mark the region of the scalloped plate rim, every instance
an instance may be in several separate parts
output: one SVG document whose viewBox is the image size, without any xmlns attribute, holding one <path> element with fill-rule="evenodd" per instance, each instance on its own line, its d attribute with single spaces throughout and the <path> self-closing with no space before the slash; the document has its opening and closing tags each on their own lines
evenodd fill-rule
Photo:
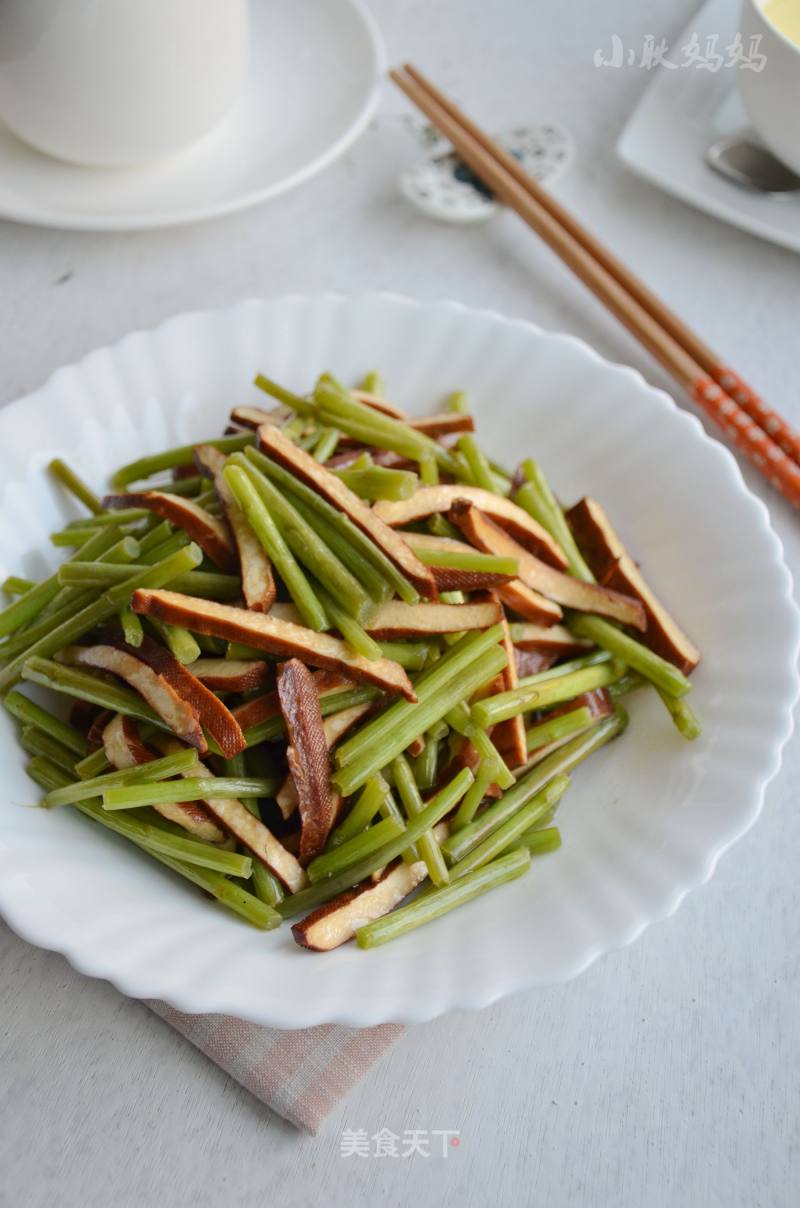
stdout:
<svg viewBox="0 0 800 1208">
<path fill-rule="evenodd" d="M 448 1011 L 477 1011 L 506 997 L 539 986 L 562 983 L 577 977 L 608 952 L 618 951 L 636 941 L 649 927 L 673 916 L 689 893 L 708 882 L 722 856 L 754 825 L 762 810 L 767 789 L 780 770 L 783 752 L 794 730 L 794 708 L 800 698 L 800 676 L 797 665 L 800 648 L 800 612 L 793 596 L 793 582 L 780 539 L 771 524 L 766 504 L 748 489 L 731 451 L 707 434 L 697 417 L 681 409 L 665 391 L 649 384 L 637 369 L 607 360 L 582 339 L 567 333 L 550 332 L 526 319 L 509 317 L 492 308 L 475 308 L 450 299 L 416 299 L 389 291 L 372 291 L 349 295 L 334 290 L 311 293 L 295 292 L 274 297 L 252 297 L 228 306 L 179 312 L 154 327 L 131 330 L 113 344 L 92 349 L 77 361 L 58 368 L 36 389 L 0 408 L 0 434 L 8 420 L 41 395 L 65 372 L 80 370 L 96 354 L 113 352 L 131 341 L 168 332 L 171 326 L 227 314 L 241 309 L 291 305 L 310 302 L 346 305 L 373 299 L 418 309 L 445 309 L 515 326 L 562 345 L 570 345 L 599 365 L 631 378 L 660 407 L 686 422 L 724 467 L 737 491 L 746 496 L 759 522 L 760 535 L 769 542 L 773 565 L 783 581 L 782 601 L 792 622 L 792 688 L 784 703 L 785 722 L 782 732 L 773 735 L 768 767 L 754 790 L 754 799 L 746 817 L 707 853 L 701 871 L 688 882 L 675 888 L 664 907 L 644 913 L 608 942 L 595 944 L 554 976 L 542 977 L 516 969 L 511 976 L 485 990 L 458 993 L 457 1001 L 432 1001 L 402 1008 L 389 1016 L 363 1002 L 360 1009 L 337 1011 L 333 1017 L 305 1007 L 290 1018 L 269 1008 L 241 1012 L 241 1005 L 216 988 L 198 1005 L 198 992 L 185 996 L 173 990 L 164 998 L 156 980 L 146 985 L 142 974 L 109 973 L 98 960 L 53 936 L 47 928 L 17 911 L 4 881 L 0 877 L 0 915 L 22 939 L 63 956 L 78 972 L 108 981 L 124 995 L 146 1000 L 163 998 L 172 1008 L 189 1013 L 232 1013 L 256 1023 L 292 1030 L 328 1021 L 352 1027 L 367 1027 L 385 1022 L 422 1023 Z"/>
</svg>

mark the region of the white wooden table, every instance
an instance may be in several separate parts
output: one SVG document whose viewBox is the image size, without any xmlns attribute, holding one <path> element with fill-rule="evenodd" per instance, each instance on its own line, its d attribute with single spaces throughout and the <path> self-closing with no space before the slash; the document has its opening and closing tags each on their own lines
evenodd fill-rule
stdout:
<svg viewBox="0 0 800 1208">
<path fill-rule="evenodd" d="M 143 1007 L 0 929 L 0 1203 L 28 1208 L 237 1204 L 326 1205 L 462 1203 L 476 1208 L 530 1204 L 640 1208 L 786 1208 L 797 1203 L 800 1169 L 798 1126 L 798 889 L 800 744 L 793 742 L 756 828 L 724 858 L 711 884 L 691 896 L 675 917 L 568 985 L 522 995 L 476 1016 L 453 1016 L 411 1030 L 313 1138 L 302 1136 L 263 1108 Z M 57 366 L 178 311 L 291 290 L 386 288 L 424 297 L 449 296 L 573 332 L 667 387 L 654 365 L 511 215 L 478 229 L 438 226 L 409 210 L 394 188 L 397 163 L 411 155 L 394 118 L 405 102 L 387 93 L 381 113 L 355 148 L 323 176 L 270 205 L 215 224 L 139 235 L 97 236 L 52 232 L 0 223 L 0 401 L 32 389 Z M 371 0 L 394 60 L 413 58 L 491 127 L 547 117 L 564 123 L 579 141 L 578 161 L 557 192 L 785 412 L 800 422 L 797 318 L 800 307 L 800 258 L 726 228 L 637 182 L 613 161 L 614 138 L 649 77 L 641 70 L 598 70 L 592 52 L 615 32 L 639 46 L 645 33 L 675 37 L 691 15 L 692 0 L 533 5 L 519 0 Z M 383 1128 L 460 1130 L 461 1144 L 448 1157 L 342 1158 L 342 1130 Z M 799 519 L 769 493 L 768 503 L 795 572 L 800 571 Z"/>
</svg>

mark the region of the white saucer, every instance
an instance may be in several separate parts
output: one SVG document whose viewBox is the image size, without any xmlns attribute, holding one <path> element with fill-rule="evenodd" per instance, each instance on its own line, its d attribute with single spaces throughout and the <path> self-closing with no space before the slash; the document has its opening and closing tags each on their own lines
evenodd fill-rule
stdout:
<svg viewBox="0 0 800 1208">
<path fill-rule="evenodd" d="M 375 108 L 384 60 L 382 41 L 372 18 L 359 0 L 255 0 L 253 7 L 253 48 L 249 84 L 241 101 L 225 122 L 195 147 L 156 165 L 124 170 L 81 168 L 44 156 L 18 140 L 0 124 L 0 217 L 42 226 L 89 230 L 132 230 L 189 223 L 230 213 L 278 195 L 318 172 L 346 150 L 365 127 Z"/>
<path fill-rule="evenodd" d="M 661 67 L 622 134 L 616 149 L 620 158 L 633 171 L 664 190 L 721 219 L 763 238 L 800 253 L 800 195 L 777 198 L 747 191 L 715 174 L 704 162 L 706 147 L 718 137 L 749 125 L 736 89 L 736 68 L 724 67 L 716 73 L 682 65 L 677 71 Z M 730 0 L 708 0 L 673 46 L 681 47 L 695 31 L 702 46 L 707 36 L 718 35 L 717 44 L 721 50 L 732 41 L 737 28 L 738 6 Z"/>
</svg>

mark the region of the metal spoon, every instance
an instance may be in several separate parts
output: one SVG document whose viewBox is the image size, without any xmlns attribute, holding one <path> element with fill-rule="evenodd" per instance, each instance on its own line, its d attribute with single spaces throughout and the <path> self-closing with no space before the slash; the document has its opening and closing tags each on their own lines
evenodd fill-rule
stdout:
<svg viewBox="0 0 800 1208">
<path fill-rule="evenodd" d="M 784 164 L 759 142 L 753 131 L 745 130 L 716 140 L 706 151 L 706 162 L 714 171 L 743 188 L 775 196 L 784 196 L 800 190 L 800 176 Z"/>
</svg>

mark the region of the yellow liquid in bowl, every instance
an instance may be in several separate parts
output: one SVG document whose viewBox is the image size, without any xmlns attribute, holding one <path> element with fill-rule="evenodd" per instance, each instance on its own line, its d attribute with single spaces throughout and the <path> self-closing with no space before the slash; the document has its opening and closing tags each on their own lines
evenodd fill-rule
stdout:
<svg viewBox="0 0 800 1208">
<path fill-rule="evenodd" d="M 800 0 L 766 0 L 763 6 L 764 15 L 772 22 L 780 32 L 800 48 Z"/>
</svg>

